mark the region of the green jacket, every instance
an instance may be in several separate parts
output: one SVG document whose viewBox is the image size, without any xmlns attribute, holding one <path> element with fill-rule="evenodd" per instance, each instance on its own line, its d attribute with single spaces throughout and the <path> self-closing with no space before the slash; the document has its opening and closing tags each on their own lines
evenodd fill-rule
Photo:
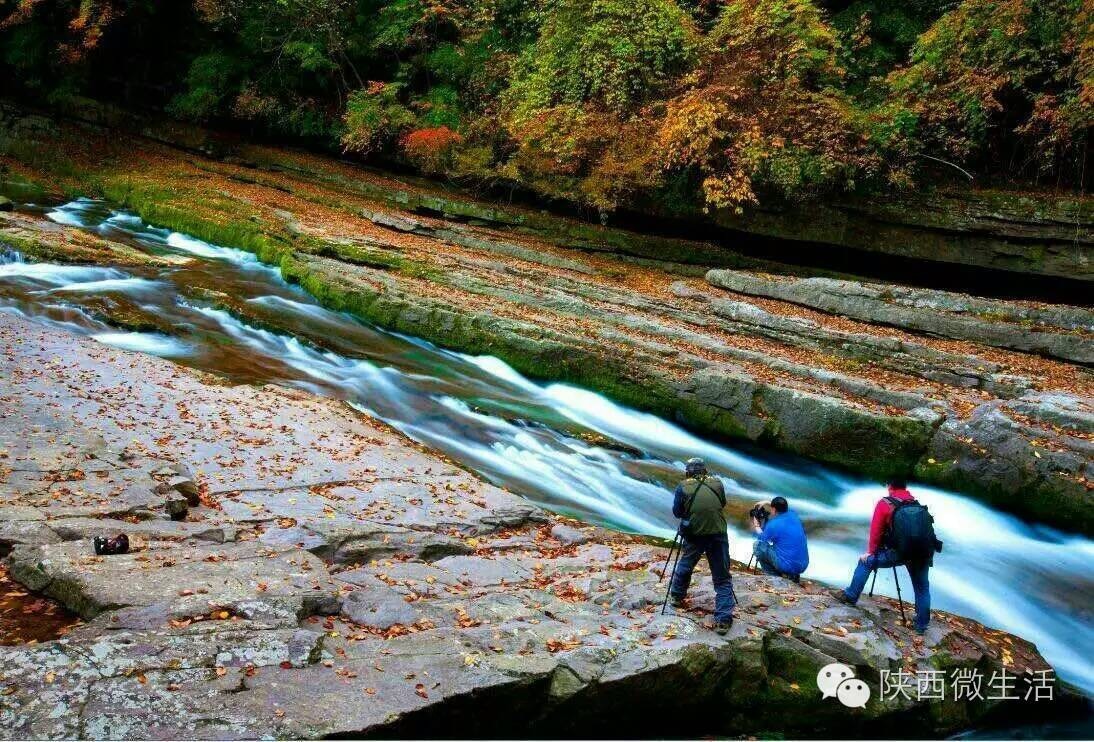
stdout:
<svg viewBox="0 0 1094 742">
<path fill-rule="evenodd" d="M 727 523 L 724 511 L 726 500 L 723 485 L 719 478 L 708 475 L 702 478 L 689 478 L 682 481 L 678 486 L 675 493 L 673 511 L 675 516 L 682 519 L 687 523 L 686 534 L 702 536 L 725 534 L 727 530 Z"/>
</svg>

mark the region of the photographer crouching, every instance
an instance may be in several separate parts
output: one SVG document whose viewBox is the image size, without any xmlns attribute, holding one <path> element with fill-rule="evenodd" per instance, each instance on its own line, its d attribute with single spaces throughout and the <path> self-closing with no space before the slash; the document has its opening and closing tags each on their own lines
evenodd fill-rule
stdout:
<svg viewBox="0 0 1094 742">
<path fill-rule="evenodd" d="M 756 536 L 753 552 L 762 571 L 766 574 L 785 577 L 798 583 L 801 574 L 808 567 L 809 559 L 806 535 L 801 521 L 796 512 L 790 509 L 785 498 L 779 496 L 772 499 L 770 503 L 758 503 L 749 513 L 752 528 Z"/>
</svg>

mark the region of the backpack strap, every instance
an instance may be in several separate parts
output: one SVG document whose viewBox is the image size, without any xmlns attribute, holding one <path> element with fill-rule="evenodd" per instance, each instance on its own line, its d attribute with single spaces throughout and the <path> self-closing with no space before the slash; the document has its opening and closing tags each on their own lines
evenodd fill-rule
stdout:
<svg viewBox="0 0 1094 742">
<path fill-rule="evenodd" d="M 721 506 L 725 508 L 726 502 L 726 498 L 724 492 L 720 494 L 719 492 L 709 485 L 706 481 L 708 477 L 704 477 L 700 482 L 700 486 L 706 486 L 716 497 L 719 501 Z"/>
<path fill-rule="evenodd" d="M 724 494 L 720 494 L 712 487 L 707 482 L 707 477 L 703 476 L 699 481 L 699 484 L 688 500 L 685 510 L 686 515 L 690 516 L 692 506 L 700 488 L 704 486 L 714 494 L 719 501 L 722 507 L 725 507 L 726 501 Z"/>
</svg>

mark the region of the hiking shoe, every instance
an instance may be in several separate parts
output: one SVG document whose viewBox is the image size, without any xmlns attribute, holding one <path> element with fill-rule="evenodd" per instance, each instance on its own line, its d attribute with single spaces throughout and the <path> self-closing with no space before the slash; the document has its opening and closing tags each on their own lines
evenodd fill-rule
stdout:
<svg viewBox="0 0 1094 742">
<path fill-rule="evenodd" d="M 681 609 L 685 608 L 685 597 L 683 597 L 672 595 L 670 598 L 670 605 L 674 608 Z"/>
<path fill-rule="evenodd" d="M 844 604 L 852 606 L 856 605 L 856 601 L 853 601 L 846 593 L 843 589 L 834 589 L 831 593 L 838 601 Z"/>
<path fill-rule="evenodd" d="M 728 621 L 722 622 L 716 622 L 713 628 L 716 633 L 720 635 L 724 635 L 728 633 L 731 629 L 733 624 L 733 618 Z"/>
</svg>

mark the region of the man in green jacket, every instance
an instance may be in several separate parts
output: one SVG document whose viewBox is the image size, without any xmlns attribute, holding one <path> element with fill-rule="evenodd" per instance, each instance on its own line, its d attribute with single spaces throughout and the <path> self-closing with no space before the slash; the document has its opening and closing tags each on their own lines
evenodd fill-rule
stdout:
<svg viewBox="0 0 1094 742">
<path fill-rule="evenodd" d="M 732 626 L 735 601 L 729 567 L 727 523 L 724 511 L 726 499 L 722 482 L 716 477 L 709 475 L 702 459 L 692 458 L 686 464 L 686 477 L 677 487 L 674 494 L 673 515 L 681 519 L 681 554 L 670 584 L 670 594 L 673 607 L 681 607 L 689 587 L 693 571 L 700 558 L 705 555 L 711 571 L 715 592 L 715 630 L 720 634 L 726 634 Z"/>
</svg>

